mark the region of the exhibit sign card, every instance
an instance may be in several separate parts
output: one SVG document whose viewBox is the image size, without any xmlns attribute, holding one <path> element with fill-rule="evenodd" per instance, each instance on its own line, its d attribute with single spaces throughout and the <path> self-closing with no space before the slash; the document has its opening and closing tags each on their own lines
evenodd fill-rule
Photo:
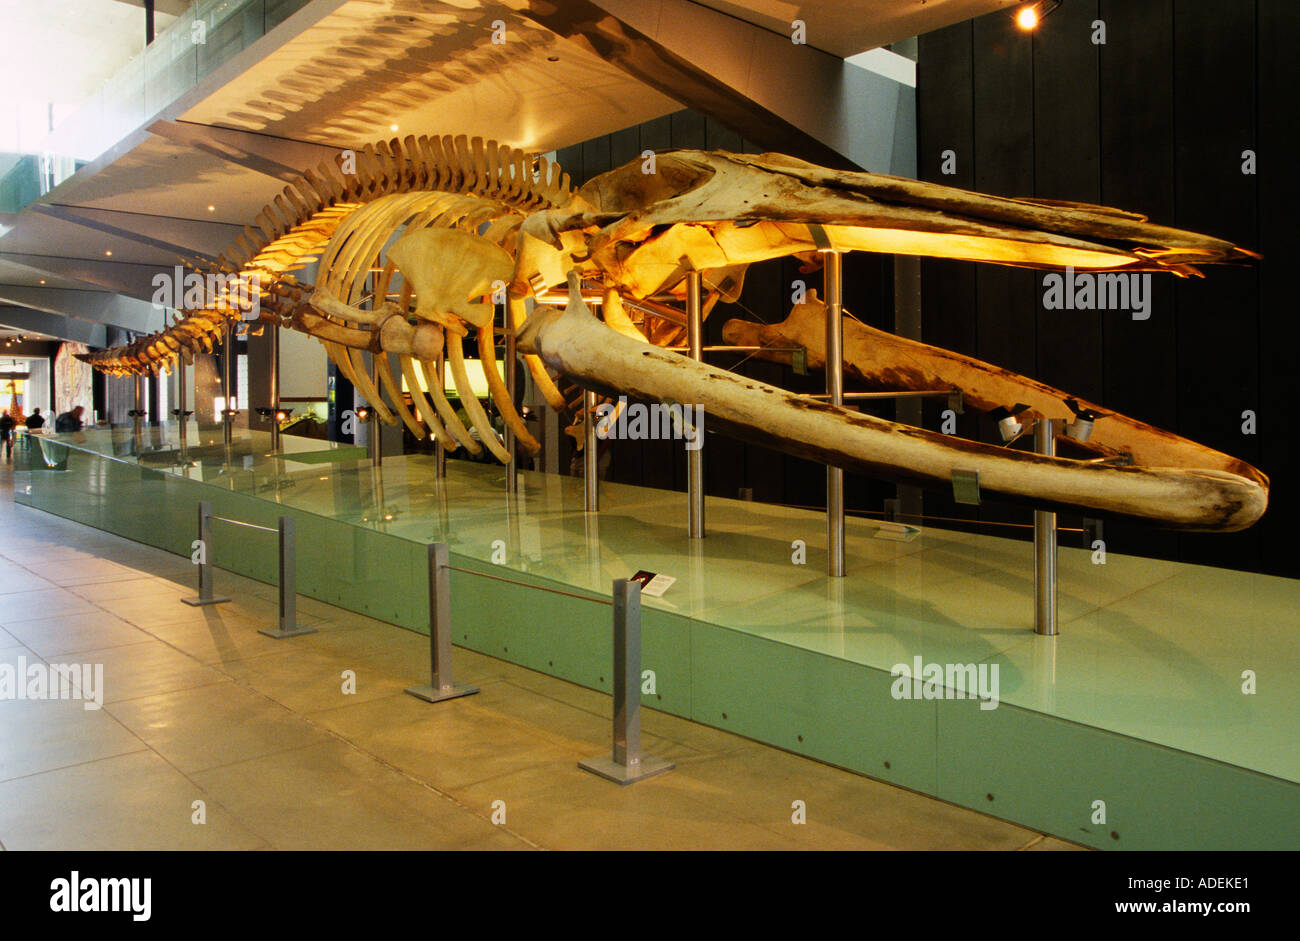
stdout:
<svg viewBox="0 0 1300 941">
<path fill-rule="evenodd" d="M 655 573 L 644 570 L 640 570 L 630 579 L 641 584 L 641 593 L 647 596 L 660 597 L 675 583 L 676 578 L 668 575 Z"/>
</svg>

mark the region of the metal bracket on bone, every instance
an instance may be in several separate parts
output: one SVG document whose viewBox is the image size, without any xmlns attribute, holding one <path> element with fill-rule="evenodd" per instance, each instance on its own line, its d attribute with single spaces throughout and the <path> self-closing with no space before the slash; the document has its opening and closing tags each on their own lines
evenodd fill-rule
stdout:
<svg viewBox="0 0 1300 941">
<path fill-rule="evenodd" d="M 948 395 L 948 408 L 956 414 L 964 414 L 964 397 L 961 389 L 953 388 Z"/>
<path fill-rule="evenodd" d="M 977 506 L 981 504 L 981 500 L 978 471 L 955 469 L 952 474 L 953 497 L 956 503 Z"/>
<path fill-rule="evenodd" d="M 816 247 L 818 251 L 826 252 L 835 250 L 834 249 L 829 236 L 820 224 L 812 223 L 808 223 L 807 227 Z"/>
</svg>

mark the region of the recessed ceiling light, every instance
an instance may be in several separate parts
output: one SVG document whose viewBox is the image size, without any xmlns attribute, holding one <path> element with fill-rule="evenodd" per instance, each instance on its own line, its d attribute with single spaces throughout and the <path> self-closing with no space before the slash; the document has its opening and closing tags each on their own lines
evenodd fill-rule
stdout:
<svg viewBox="0 0 1300 941">
<path fill-rule="evenodd" d="M 41 278 L 39 283 L 43 285 L 44 284 L 46 283 L 46 280 Z"/>
<path fill-rule="evenodd" d="M 107 256 L 112 256 L 112 254 L 113 254 L 111 250 L 106 250 L 104 254 Z"/>
<path fill-rule="evenodd" d="M 213 205 L 209 205 L 208 204 L 207 211 L 212 212 L 216 211 L 215 210 L 215 206 Z"/>
<path fill-rule="evenodd" d="M 396 124 L 391 124 L 390 126 L 390 130 L 394 132 L 398 131 L 400 127 Z"/>
</svg>

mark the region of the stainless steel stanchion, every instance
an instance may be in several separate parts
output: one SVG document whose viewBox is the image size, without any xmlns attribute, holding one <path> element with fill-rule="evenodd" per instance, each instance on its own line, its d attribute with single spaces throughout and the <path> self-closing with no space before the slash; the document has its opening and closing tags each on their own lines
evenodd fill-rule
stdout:
<svg viewBox="0 0 1300 941">
<path fill-rule="evenodd" d="M 452 675 L 452 653 L 450 611 L 450 574 L 448 546 L 444 542 L 428 545 L 431 679 L 431 684 L 407 688 L 404 692 L 428 702 L 438 702 L 473 694 L 479 691 L 477 687 L 455 684 Z"/>
<path fill-rule="evenodd" d="M 688 533 L 689 538 L 703 538 L 705 534 L 705 504 L 703 462 L 703 440 L 699 438 L 697 449 L 687 451 Z M 703 353 L 701 298 L 701 273 L 695 270 L 687 272 L 687 307 L 688 345 L 690 359 L 701 363 Z"/>
<path fill-rule="evenodd" d="M 591 514 L 599 511 L 598 474 L 598 440 L 596 430 L 596 393 L 585 390 L 583 396 L 584 420 L 584 479 L 585 511 Z"/>
<path fill-rule="evenodd" d="M 227 602 L 232 599 L 225 597 L 215 597 L 213 593 L 212 568 L 208 555 L 212 548 L 211 529 L 211 504 L 201 500 L 198 504 L 198 545 L 191 548 L 195 554 L 191 556 L 198 568 L 198 596 L 180 599 L 185 603 L 192 606 L 200 606 Z"/>
<path fill-rule="evenodd" d="M 516 369 L 516 338 L 513 330 L 509 326 L 509 316 L 507 311 L 505 319 L 506 325 L 505 362 L 506 374 L 505 379 L 508 396 L 512 408 L 517 408 Z M 516 441 L 514 431 L 506 423 L 504 444 L 509 456 L 509 461 L 506 468 L 506 494 L 514 495 L 517 491 L 518 471 L 516 455 Z M 507 310 L 503 305 L 503 311 Z"/>
<path fill-rule="evenodd" d="M 233 326 L 233 321 L 226 319 L 222 348 L 222 388 L 224 400 L 223 413 L 223 440 L 225 445 L 230 446 L 233 441 L 233 431 L 234 411 L 232 403 L 232 365 L 234 357 L 233 346 L 234 331 Z"/>
<path fill-rule="evenodd" d="M 187 369 L 184 352 L 178 357 L 175 369 L 178 404 L 176 411 L 178 426 L 178 435 L 182 461 L 187 459 L 187 442 L 188 423 L 186 411 L 186 391 Z"/>
<path fill-rule="evenodd" d="M 1057 621 L 1057 520 L 1055 512 L 1034 510 L 1035 623 L 1035 633 L 1049 636 L 1058 634 Z M 1035 425 L 1034 436 L 1035 449 L 1037 453 L 1049 457 L 1055 455 L 1055 443 L 1053 423 L 1050 419 L 1039 419 Z"/>
<path fill-rule="evenodd" d="M 132 445 L 134 453 L 139 453 L 143 448 L 143 429 L 146 417 L 145 406 L 145 377 L 141 374 L 136 374 L 134 378 L 134 388 L 133 407 L 129 413 L 132 420 Z"/>
<path fill-rule="evenodd" d="M 436 458 L 435 469 L 436 477 L 440 480 L 446 477 L 446 450 L 440 440 L 436 447 Z M 437 359 L 436 378 L 440 392 L 445 389 L 445 352 L 440 352 Z"/>
<path fill-rule="evenodd" d="M 375 467 L 381 467 L 383 458 L 382 449 L 382 423 L 379 418 L 378 403 L 371 403 L 370 418 L 367 430 L 369 451 L 372 462 Z M 371 353 L 371 382 L 377 394 L 382 397 L 377 357 L 384 354 Z"/>
<path fill-rule="evenodd" d="M 279 571 L 279 621 L 275 628 L 260 629 L 259 633 L 279 639 L 316 633 L 316 629 L 298 625 L 296 619 L 296 552 L 294 519 L 282 516 L 278 523 Z"/>
<path fill-rule="evenodd" d="M 824 262 L 824 283 L 826 315 L 826 389 L 830 406 L 843 405 L 842 298 L 842 256 L 836 251 L 823 252 Z M 841 468 L 827 466 L 827 503 L 828 575 L 842 578 L 845 574 L 845 550 L 843 472 Z"/>
<path fill-rule="evenodd" d="M 270 370 L 269 381 L 270 407 L 272 411 L 270 418 L 271 426 L 270 431 L 271 451 L 276 453 L 280 448 L 280 423 L 278 417 L 280 405 L 280 329 L 277 323 L 270 326 Z"/>
<path fill-rule="evenodd" d="M 625 785 L 674 769 L 674 762 L 642 754 L 640 721 L 641 669 L 641 627 L 640 584 L 627 579 L 616 579 L 613 583 L 613 663 L 614 703 L 612 755 L 581 760 L 578 767 L 620 784 Z"/>
</svg>

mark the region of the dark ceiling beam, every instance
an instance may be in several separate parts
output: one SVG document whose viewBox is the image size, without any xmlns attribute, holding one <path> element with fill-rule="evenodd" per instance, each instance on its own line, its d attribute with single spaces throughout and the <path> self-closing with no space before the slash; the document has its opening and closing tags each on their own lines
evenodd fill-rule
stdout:
<svg viewBox="0 0 1300 941">
<path fill-rule="evenodd" d="M 703 65 L 677 54 L 591 0 L 527 0 L 519 14 L 573 42 L 683 105 L 715 120 L 762 147 L 796 156 L 821 165 L 841 169 L 861 169 L 851 160 L 717 77 L 705 61 Z M 738 28 L 757 29 L 741 21 L 715 14 Z"/>
<path fill-rule="evenodd" d="M 90 259 L 8 252 L 0 251 L 0 260 L 30 268 L 35 272 L 53 275 L 86 284 L 102 290 L 140 299 L 152 298 L 154 292 L 153 279 L 160 272 L 170 272 L 172 268 L 157 265 Z"/>
<path fill-rule="evenodd" d="M 915 91 L 809 45 L 793 45 L 789 35 L 778 34 L 687 0 L 564 0 L 518 0 L 518 14 L 580 45 L 649 86 L 738 133 L 761 147 L 830 167 L 906 173 L 914 166 Z"/>
<path fill-rule="evenodd" d="M 84 343 L 92 347 L 103 347 L 107 345 L 106 328 L 102 325 L 64 315 L 7 305 L 0 305 L 0 325 L 24 334 L 38 334 L 68 341 Z"/>
<path fill-rule="evenodd" d="M 0 302 L 6 302 L 14 306 L 103 325 L 109 325 L 140 334 L 156 332 L 164 326 L 165 311 L 148 302 L 103 291 L 87 291 L 0 284 Z"/>
</svg>

